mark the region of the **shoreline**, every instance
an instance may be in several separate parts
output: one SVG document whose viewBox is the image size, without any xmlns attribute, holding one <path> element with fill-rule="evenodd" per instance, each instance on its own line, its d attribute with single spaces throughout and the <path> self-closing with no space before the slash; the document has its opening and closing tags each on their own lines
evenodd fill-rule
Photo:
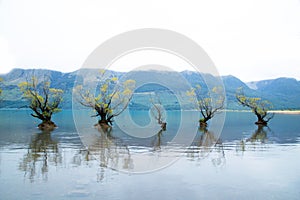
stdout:
<svg viewBox="0 0 300 200">
<path fill-rule="evenodd" d="M 293 114 L 300 115 L 300 110 L 270 110 L 267 112 L 271 113 L 280 114 Z M 226 112 L 253 112 L 250 110 L 223 110 Z"/>
<path fill-rule="evenodd" d="M 300 110 L 272 110 L 268 111 L 271 113 L 275 113 L 276 115 L 276 113 L 281 114 L 300 114 Z"/>
<path fill-rule="evenodd" d="M 280 114 L 293 114 L 300 115 L 300 110 L 270 110 L 267 112 L 271 113 Z M 30 111 L 32 109 L 26 108 L 0 108 L 0 111 L 7 111 L 26 110 Z M 220 110 L 220 112 L 253 112 L 250 110 L 237 110 L 223 109 L 225 110 Z M 65 110 L 67 111 L 78 110 L 90 110 L 88 109 L 77 109 L 67 108 L 69 109 L 64 109 L 61 111 Z M 166 110 L 169 111 L 199 111 L 197 110 Z M 149 111 L 147 110 L 135 110 L 138 111 Z"/>
</svg>

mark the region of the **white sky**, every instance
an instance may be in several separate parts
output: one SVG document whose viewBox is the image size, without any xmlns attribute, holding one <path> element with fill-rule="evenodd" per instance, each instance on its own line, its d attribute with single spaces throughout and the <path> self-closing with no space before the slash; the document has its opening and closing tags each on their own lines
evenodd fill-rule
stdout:
<svg viewBox="0 0 300 200">
<path fill-rule="evenodd" d="M 205 50 L 215 63 L 221 75 L 234 75 L 244 81 L 259 80 L 284 76 L 293 77 L 300 80 L 300 0 L 292 0 L 192 0 L 185 1 L 169 0 L 153 0 L 149 1 L 133 0 L 120 1 L 110 0 L 102 1 L 90 0 L 80 1 L 72 0 L 68 1 L 54 0 L 49 1 L 31 0 L 0 0 L 0 73 L 6 73 L 15 67 L 24 68 L 45 68 L 67 72 L 79 69 L 89 54 L 100 44 L 111 37 L 126 31 L 141 28 L 160 28 L 169 29 L 183 34 L 195 41 Z M 184 63 L 174 61 L 172 67 L 179 70 L 185 69 Z M 127 63 L 118 62 L 121 65 L 129 65 L 136 59 L 127 59 Z M 164 56 L 155 56 L 156 62 L 160 62 L 158 58 L 163 62 Z M 142 55 L 136 57 L 142 59 Z"/>
</svg>

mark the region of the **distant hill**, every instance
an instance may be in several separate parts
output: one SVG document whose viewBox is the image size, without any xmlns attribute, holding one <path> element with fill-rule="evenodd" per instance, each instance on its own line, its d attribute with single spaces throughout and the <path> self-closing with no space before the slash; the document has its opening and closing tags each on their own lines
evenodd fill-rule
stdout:
<svg viewBox="0 0 300 200">
<path fill-rule="evenodd" d="M 278 78 L 276 79 L 259 81 L 248 84 L 251 88 L 255 89 L 256 94 L 272 102 L 273 103 L 275 108 L 278 109 L 299 109 L 300 101 L 300 82 L 293 78 Z"/>
<path fill-rule="evenodd" d="M 129 106 L 134 109 L 148 109 L 150 104 L 149 99 L 149 93 L 154 91 L 159 94 L 163 103 L 167 109 L 179 109 L 178 98 L 186 99 L 185 94 L 187 88 L 186 84 L 181 84 L 183 79 L 194 88 L 197 84 L 201 85 L 203 94 L 207 92 L 206 81 L 213 85 L 217 82 L 216 78 L 209 74 L 201 74 L 190 71 L 184 71 L 179 73 L 175 72 L 148 70 L 150 71 L 136 71 L 130 74 L 138 83 L 147 82 L 151 82 L 151 80 L 160 80 L 162 85 L 150 83 L 136 89 L 133 100 Z M 272 102 L 275 109 L 300 109 L 300 82 L 292 78 L 281 78 L 270 80 L 264 80 L 255 82 L 245 83 L 236 77 L 232 76 L 223 76 L 222 79 L 225 87 L 227 100 L 227 109 L 241 109 L 242 107 L 236 103 L 235 95 L 236 89 L 243 86 L 245 95 L 262 97 Z M 0 104 L 2 108 L 20 108 L 26 104 L 17 85 L 21 82 L 24 81 L 33 75 L 40 77 L 46 76 L 50 78 L 51 82 L 51 87 L 59 88 L 65 90 L 64 99 L 62 106 L 64 108 L 72 108 L 72 91 L 75 80 L 82 81 L 83 77 L 77 76 L 77 71 L 66 73 L 56 71 L 40 69 L 31 70 L 19 69 L 15 69 L 4 75 L 0 75 L 4 80 L 0 86 L 3 90 L 2 100 Z M 87 77 L 91 77 L 99 72 L 95 69 L 83 69 L 84 73 Z M 121 78 L 126 73 L 109 71 L 110 74 Z M 171 83 L 173 91 L 167 89 L 165 86 Z M 188 108 L 189 104 L 181 106 Z"/>
</svg>

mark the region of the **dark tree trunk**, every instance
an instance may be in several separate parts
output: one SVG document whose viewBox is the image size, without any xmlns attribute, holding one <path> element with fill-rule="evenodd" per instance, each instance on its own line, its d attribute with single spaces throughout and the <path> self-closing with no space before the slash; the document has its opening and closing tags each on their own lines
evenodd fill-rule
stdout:
<svg viewBox="0 0 300 200">
<path fill-rule="evenodd" d="M 203 121 L 200 121 L 200 127 L 207 127 L 207 122 Z"/>
<path fill-rule="evenodd" d="M 44 121 L 38 125 L 38 128 L 41 130 L 46 131 L 50 131 L 54 130 L 57 126 L 54 122 L 50 120 L 45 120 L 47 121 Z"/>
<path fill-rule="evenodd" d="M 266 126 L 267 125 L 267 121 L 263 120 L 265 119 L 260 115 L 261 114 L 255 113 L 258 119 L 257 122 L 254 123 L 257 125 L 261 125 Z"/>
<path fill-rule="evenodd" d="M 111 129 L 111 127 L 109 123 L 111 123 L 109 119 L 107 117 L 107 113 L 102 112 L 97 114 L 100 116 L 100 120 L 99 118 L 97 125 L 96 123 L 95 126 L 98 127 L 98 129 L 103 131 L 106 132 L 110 129 Z"/>
<path fill-rule="evenodd" d="M 200 119 L 199 124 L 200 122 L 200 128 L 204 128 L 207 127 L 207 121 L 211 119 L 210 117 L 207 117 Z"/>
<path fill-rule="evenodd" d="M 161 125 L 162 130 L 165 131 L 166 131 L 167 122 L 166 124 L 166 122 L 162 122 Z"/>
<path fill-rule="evenodd" d="M 108 122 L 107 118 L 107 114 L 103 112 L 101 112 L 100 114 L 99 112 L 100 120 L 98 122 L 99 125 L 104 124 L 109 125 Z"/>
</svg>

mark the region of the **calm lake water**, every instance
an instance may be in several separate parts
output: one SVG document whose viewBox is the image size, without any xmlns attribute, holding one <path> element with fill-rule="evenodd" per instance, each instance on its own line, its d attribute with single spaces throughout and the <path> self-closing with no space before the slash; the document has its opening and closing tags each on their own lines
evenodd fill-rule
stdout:
<svg viewBox="0 0 300 200">
<path fill-rule="evenodd" d="M 242 112 L 227 112 L 224 127 L 220 137 L 210 130 L 198 130 L 190 146 L 184 145 L 174 142 L 176 132 L 179 128 L 180 112 L 168 112 L 168 126 L 166 131 L 153 130 L 151 137 L 137 138 L 124 133 L 122 126 L 113 128 L 112 132 L 105 134 L 99 132 L 93 126 L 96 120 L 92 118 L 79 120 L 87 126 L 83 128 L 78 125 L 79 135 L 74 125 L 72 111 L 64 111 L 56 115 L 53 120 L 60 126 L 51 133 L 43 133 L 36 128 L 38 122 L 30 116 L 30 111 L 24 110 L 0 110 L 0 199 L 129 199 L 249 199 L 300 199 L 300 115 L 275 114 L 268 127 L 260 128 L 254 125 L 255 117 L 252 113 Z M 131 112 L 137 124 L 144 125 L 149 123 L 148 112 Z M 188 121 L 184 124 L 192 130 L 197 130 L 197 122 Z M 186 118 L 196 112 L 184 112 Z M 144 131 L 137 133 L 143 135 Z M 187 136 L 190 131 L 185 131 Z"/>
</svg>

